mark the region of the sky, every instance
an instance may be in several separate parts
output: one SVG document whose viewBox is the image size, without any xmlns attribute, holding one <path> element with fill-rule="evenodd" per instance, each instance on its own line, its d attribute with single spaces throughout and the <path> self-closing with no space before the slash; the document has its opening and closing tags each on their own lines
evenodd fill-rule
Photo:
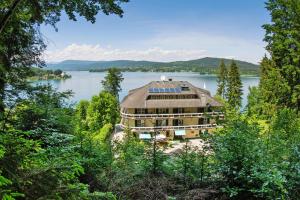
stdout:
<svg viewBox="0 0 300 200">
<path fill-rule="evenodd" d="M 132 0 L 128 3 L 120 4 L 124 11 L 124 16 L 121 18 L 115 15 L 111 15 L 107 16 L 101 13 L 97 15 L 95 24 L 93 24 L 80 17 L 76 22 L 69 20 L 67 16 L 63 14 L 60 21 L 57 25 L 58 31 L 56 32 L 53 27 L 46 25 L 41 26 L 41 31 L 48 46 L 44 56 L 47 62 L 59 62 L 65 60 L 136 60 L 162 61 L 165 62 L 172 61 L 198 59 L 205 57 L 217 57 L 238 59 L 254 63 L 258 63 L 265 53 L 264 32 L 262 25 L 267 23 L 271 20 L 265 7 L 264 0 Z"/>
</svg>

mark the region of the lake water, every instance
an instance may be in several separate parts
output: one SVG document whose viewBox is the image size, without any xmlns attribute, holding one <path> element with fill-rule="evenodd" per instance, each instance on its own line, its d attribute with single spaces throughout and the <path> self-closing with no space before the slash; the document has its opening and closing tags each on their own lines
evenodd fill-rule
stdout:
<svg viewBox="0 0 300 200">
<path fill-rule="evenodd" d="M 192 84 L 198 87 L 202 88 L 206 87 L 206 89 L 210 91 L 212 95 L 215 95 L 217 87 L 216 76 L 210 75 L 201 75 L 198 73 L 180 72 L 172 73 L 140 72 L 123 72 L 124 81 L 122 83 L 122 91 L 120 94 L 120 101 L 127 95 L 129 90 L 142 86 L 152 81 L 160 80 L 160 77 L 163 75 L 174 80 L 183 81 L 188 81 Z M 39 83 L 49 83 L 53 85 L 59 91 L 71 90 L 74 92 L 74 96 L 71 98 L 72 102 L 77 102 L 83 99 L 89 100 L 94 95 L 98 94 L 102 90 L 101 83 L 105 76 L 107 72 L 93 72 L 93 73 L 86 71 L 68 71 L 67 74 L 71 74 L 72 78 L 64 80 L 39 81 Z M 247 105 L 246 104 L 249 86 L 254 86 L 258 85 L 259 79 L 258 77 L 242 77 L 243 87 L 243 106 Z"/>
</svg>

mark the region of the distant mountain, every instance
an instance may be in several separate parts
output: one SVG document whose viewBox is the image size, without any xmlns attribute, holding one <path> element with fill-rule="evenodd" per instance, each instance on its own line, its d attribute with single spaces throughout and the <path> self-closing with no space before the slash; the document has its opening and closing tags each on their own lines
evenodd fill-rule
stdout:
<svg viewBox="0 0 300 200">
<path fill-rule="evenodd" d="M 203 71 L 207 70 L 213 73 L 218 67 L 222 58 L 205 57 L 200 59 L 186 61 L 164 62 L 142 61 L 123 60 L 105 61 L 94 61 L 72 60 L 66 60 L 59 63 L 53 64 L 47 64 L 47 69 L 60 69 L 66 71 L 103 71 L 109 68 L 114 67 L 119 68 L 124 71 L 135 71 L 133 70 L 151 71 Z M 259 65 L 239 60 L 235 60 L 237 64 L 242 72 L 257 73 L 259 69 Z M 229 65 L 232 59 L 224 59 L 225 64 Z"/>
</svg>

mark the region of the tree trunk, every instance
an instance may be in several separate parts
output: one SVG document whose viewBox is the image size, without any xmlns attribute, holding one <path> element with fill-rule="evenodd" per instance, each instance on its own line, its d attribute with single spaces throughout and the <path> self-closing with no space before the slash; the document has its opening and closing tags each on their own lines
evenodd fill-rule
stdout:
<svg viewBox="0 0 300 200">
<path fill-rule="evenodd" d="M 13 14 L 18 5 L 21 1 L 22 0 L 15 0 L 12 4 L 12 5 L 9 9 L 7 13 L 5 14 L 1 20 L 0 25 L 0 36 L 3 31 L 6 25 Z"/>
</svg>

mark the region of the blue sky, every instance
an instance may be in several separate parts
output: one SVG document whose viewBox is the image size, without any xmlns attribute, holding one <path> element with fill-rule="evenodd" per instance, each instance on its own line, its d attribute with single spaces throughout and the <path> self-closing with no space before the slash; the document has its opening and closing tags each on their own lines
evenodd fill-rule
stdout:
<svg viewBox="0 0 300 200">
<path fill-rule="evenodd" d="M 109 60 L 124 59 L 141 60 L 164 61 L 185 60 L 201 58 L 206 56 L 231 58 L 243 60 L 255 63 L 259 62 L 265 52 L 264 48 L 265 44 L 262 40 L 264 36 L 264 30 L 260 27 L 264 24 L 269 22 L 269 15 L 265 7 L 263 0 L 217 0 L 131 0 L 130 2 L 122 5 L 124 12 L 123 19 L 118 16 L 99 14 L 95 23 L 86 22 L 83 18 L 78 18 L 77 22 L 69 21 L 66 15 L 62 15 L 61 21 L 57 24 L 58 32 L 55 32 L 53 28 L 49 26 L 42 26 L 41 30 L 47 42 L 48 48 L 44 56 L 48 62 L 56 62 L 68 59 L 93 60 Z"/>
</svg>

